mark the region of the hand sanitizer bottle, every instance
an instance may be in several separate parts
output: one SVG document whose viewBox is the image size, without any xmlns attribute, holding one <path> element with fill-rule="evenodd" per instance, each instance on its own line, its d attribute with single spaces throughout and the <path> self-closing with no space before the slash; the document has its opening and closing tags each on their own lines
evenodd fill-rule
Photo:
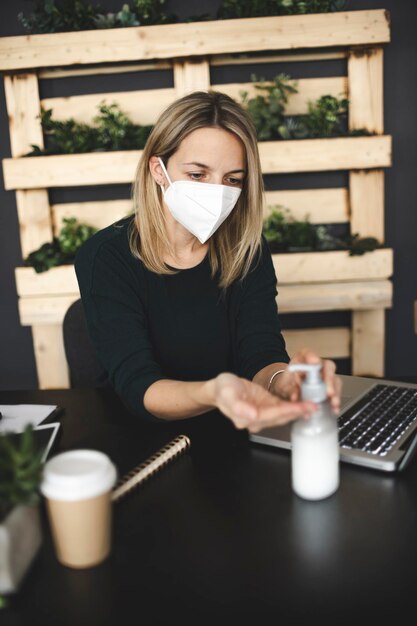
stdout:
<svg viewBox="0 0 417 626">
<path fill-rule="evenodd" d="M 319 408 L 308 420 L 300 419 L 293 423 L 291 432 L 292 452 L 291 458 L 292 466 L 292 487 L 295 493 L 303 498 L 311 500 L 318 500 L 329 496 L 336 491 L 339 485 L 339 453 L 338 430 L 336 418 L 327 399 L 326 386 L 320 374 L 321 364 L 292 364 L 288 366 L 288 371 L 295 371 L 306 372 L 306 377 L 301 386 L 301 396 L 303 400 L 309 400 L 318 404 Z"/>
</svg>

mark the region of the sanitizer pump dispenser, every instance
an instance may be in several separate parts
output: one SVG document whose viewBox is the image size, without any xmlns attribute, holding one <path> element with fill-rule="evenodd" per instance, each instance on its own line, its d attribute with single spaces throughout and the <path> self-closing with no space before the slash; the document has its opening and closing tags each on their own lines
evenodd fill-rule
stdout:
<svg viewBox="0 0 417 626">
<path fill-rule="evenodd" d="M 291 458 L 292 466 L 292 487 L 295 493 L 300 497 L 311 500 L 318 500 L 329 496 L 336 491 L 339 485 L 339 448 L 337 420 L 327 399 L 326 386 L 320 374 L 321 364 L 289 364 L 288 371 L 306 372 L 306 376 L 301 385 L 301 399 L 315 402 L 319 408 L 308 420 L 300 419 L 293 423 L 291 432 L 292 452 Z"/>
</svg>

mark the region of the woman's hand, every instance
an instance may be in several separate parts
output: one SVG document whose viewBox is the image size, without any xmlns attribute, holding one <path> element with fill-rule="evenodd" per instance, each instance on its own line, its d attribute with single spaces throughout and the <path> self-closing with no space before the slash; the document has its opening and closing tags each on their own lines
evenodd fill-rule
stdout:
<svg viewBox="0 0 417 626">
<path fill-rule="evenodd" d="M 213 384 L 213 394 L 216 407 L 227 417 L 231 420 L 238 429 L 246 428 L 251 432 L 257 432 L 266 427 L 276 426 L 285 424 L 300 417 L 308 416 L 318 408 L 313 402 L 297 401 L 286 401 L 272 394 L 258 384 L 225 371 L 209 382 Z"/>
<path fill-rule="evenodd" d="M 328 398 L 333 409 L 337 414 L 340 409 L 341 379 L 336 374 L 336 365 L 332 360 L 322 359 L 314 352 L 308 349 L 304 349 L 294 355 L 289 364 L 300 363 L 310 364 L 319 363 L 322 365 L 321 374 L 326 385 Z M 270 391 L 281 398 L 292 402 L 298 401 L 301 396 L 301 383 L 305 377 L 305 373 L 285 371 L 277 376 L 274 380 Z"/>
</svg>

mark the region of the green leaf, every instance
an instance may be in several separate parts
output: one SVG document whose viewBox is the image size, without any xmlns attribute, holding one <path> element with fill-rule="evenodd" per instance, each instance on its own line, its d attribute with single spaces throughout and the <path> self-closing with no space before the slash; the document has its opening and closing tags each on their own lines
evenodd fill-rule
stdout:
<svg viewBox="0 0 417 626">
<path fill-rule="evenodd" d="M 93 118 L 94 127 L 78 122 L 71 118 L 65 121 L 52 119 L 52 109 L 45 110 L 41 109 L 40 118 L 45 137 L 45 149 L 32 144 L 32 151 L 25 156 L 36 156 L 48 154 L 82 153 L 100 151 L 143 149 L 147 139 L 152 129 L 150 125 L 144 126 L 133 124 L 126 115 L 118 107 L 117 102 L 107 106 L 103 100 L 99 106 L 99 114 Z"/>
<path fill-rule="evenodd" d="M 76 252 L 86 240 L 90 238 L 98 229 L 89 225 L 77 222 L 76 218 L 63 218 L 64 225 L 59 233 L 58 237 L 54 237 L 53 241 L 45 243 L 38 249 L 30 253 L 24 261 L 25 266 L 33 266 L 37 273 L 42 273 L 55 266 L 72 263 L 75 259 Z"/>
<path fill-rule="evenodd" d="M 288 209 L 278 206 L 272 208 L 269 216 L 263 222 L 263 233 L 273 252 L 286 252 L 296 248 L 302 248 L 306 250 L 335 250 L 340 249 L 349 250 L 349 255 L 360 255 L 376 249 L 381 244 L 373 237 L 360 238 L 357 234 L 343 238 L 336 238 L 331 235 L 327 225 L 310 224 L 308 214 L 304 220 L 295 220 Z"/>
<path fill-rule="evenodd" d="M 6 515 L 14 505 L 21 503 L 35 503 L 39 497 L 39 488 L 42 477 L 43 466 L 42 451 L 37 448 L 33 435 L 33 428 L 30 423 L 21 435 L 17 437 L 11 433 L 0 434 L 0 517 Z"/>
</svg>

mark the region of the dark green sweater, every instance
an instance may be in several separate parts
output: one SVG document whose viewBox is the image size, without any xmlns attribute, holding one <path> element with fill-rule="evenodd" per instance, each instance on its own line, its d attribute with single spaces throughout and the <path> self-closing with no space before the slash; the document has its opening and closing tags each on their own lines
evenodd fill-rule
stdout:
<svg viewBox="0 0 417 626">
<path fill-rule="evenodd" d="M 171 276 L 157 274 L 146 269 L 141 261 L 131 255 L 128 239 L 128 227 L 133 217 L 128 217 L 99 231 L 83 244 L 76 255 L 75 267 L 88 328 L 101 369 L 97 384 L 110 384 L 132 413 L 142 418 L 154 421 L 158 419 L 144 408 L 143 398 L 148 386 L 160 379 L 191 381 L 206 380 L 228 370 L 250 380 L 262 368 L 274 362 L 289 362 L 280 328 L 276 302 L 276 278 L 269 249 L 264 238 L 258 257 L 260 263 L 254 263 L 246 278 L 231 285 L 224 296 L 215 279 L 211 279 L 208 255 L 195 267 L 182 270 Z"/>
</svg>

